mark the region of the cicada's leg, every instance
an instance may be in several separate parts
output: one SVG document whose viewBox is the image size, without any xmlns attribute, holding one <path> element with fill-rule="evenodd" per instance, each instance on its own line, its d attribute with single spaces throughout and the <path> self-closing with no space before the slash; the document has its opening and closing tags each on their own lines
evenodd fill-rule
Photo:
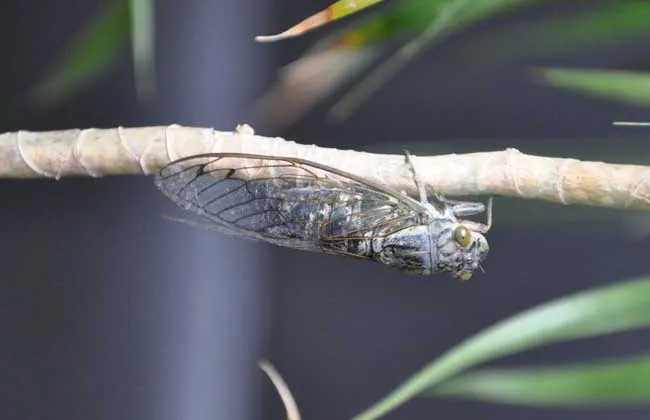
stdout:
<svg viewBox="0 0 650 420">
<path fill-rule="evenodd" d="M 426 191 L 417 174 L 413 163 L 411 154 L 405 149 L 405 160 L 417 189 L 418 190 L 420 203 L 427 204 L 428 202 Z"/>
<path fill-rule="evenodd" d="M 469 221 L 465 220 L 464 219 L 462 223 L 472 230 L 481 233 L 485 234 L 491 229 L 492 225 L 492 219 L 493 199 L 491 196 L 488 201 L 487 210 L 487 223 L 485 224 L 477 222 Z M 477 204 L 482 204 L 480 203 L 474 203 Z"/>
<path fill-rule="evenodd" d="M 469 202 L 457 201 L 445 200 L 444 203 L 449 204 L 454 215 L 458 217 L 469 216 L 477 214 L 484 212 L 486 208 L 484 204 L 479 202 Z"/>
<path fill-rule="evenodd" d="M 433 205 L 439 208 L 450 208 L 453 214 L 458 217 L 467 216 L 481 213 L 486 210 L 486 206 L 482 203 L 476 202 L 469 202 L 450 200 L 437 193 L 433 193 L 428 198 L 424 185 L 419 178 L 416 171 L 413 163 L 411 154 L 405 149 L 405 159 L 410 171 L 419 194 L 420 203 L 428 205 L 430 197 Z M 492 212 L 493 198 L 490 196 L 487 207 L 487 224 L 468 221 L 465 223 L 474 230 L 479 232 L 486 233 L 489 231 L 492 225 Z"/>
<path fill-rule="evenodd" d="M 413 180 L 415 184 L 419 194 L 419 200 L 422 205 L 431 204 L 440 211 L 443 212 L 449 207 L 445 203 L 445 198 L 438 193 L 434 193 L 427 195 L 426 191 L 425 186 L 421 181 L 418 176 L 413 163 L 411 154 L 405 149 L 405 157 L 406 163 L 412 175 Z"/>
<path fill-rule="evenodd" d="M 488 201 L 487 210 L 487 226 L 486 226 L 488 231 L 491 229 L 493 220 L 493 197 L 489 197 Z"/>
</svg>

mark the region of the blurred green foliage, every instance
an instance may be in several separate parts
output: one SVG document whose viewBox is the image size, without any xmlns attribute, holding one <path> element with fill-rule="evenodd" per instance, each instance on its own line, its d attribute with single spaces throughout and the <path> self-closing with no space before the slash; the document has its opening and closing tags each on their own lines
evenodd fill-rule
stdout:
<svg viewBox="0 0 650 420">
<path fill-rule="evenodd" d="M 155 61 L 155 0 L 129 0 L 130 12 L 131 34 L 131 44 L 136 90 L 141 101 L 151 100 L 155 96 L 156 84 Z"/>
<path fill-rule="evenodd" d="M 29 102 L 38 107 L 50 107 L 55 106 L 81 89 L 90 85 L 100 78 L 106 76 L 113 68 L 113 63 L 120 57 L 120 53 L 125 48 L 130 37 L 132 47 L 137 91 L 142 100 L 152 97 L 155 89 L 154 54 L 155 48 L 154 39 L 154 0 L 111 0 L 94 21 L 89 22 L 83 32 L 68 45 L 57 60 L 57 64 L 42 81 L 36 84 L 28 96 Z"/>
<path fill-rule="evenodd" d="M 359 28 L 353 28 L 342 37 L 354 40 L 360 45 L 377 43 L 399 35 L 416 34 L 414 38 L 408 41 L 390 58 L 367 76 L 331 109 L 336 119 L 344 119 L 353 112 L 410 60 L 425 48 L 474 22 L 488 18 L 509 8 L 540 1 L 536 0 L 513 0 L 470 2 L 460 0 L 452 1 L 412 0 L 398 3 L 394 9 L 372 18 Z M 478 51 L 495 51 L 488 56 L 491 63 L 525 53 L 529 55 L 555 51 L 559 51 L 617 42 L 650 32 L 650 3 L 641 1 L 621 1 L 614 5 L 608 4 L 574 16 L 561 16 L 547 21 L 517 25 L 506 29 L 505 33 L 486 34 L 486 39 L 470 50 L 474 57 L 486 57 Z M 486 49 L 487 44 L 494 48 Z"/>
<path fill-rule="evenodd" d="M 536 368 L 485 369 L 459 376 L 431 389 L 428 393 L 432 396 L 467 398 L 499 403 L 536 406 L 596 407 L 627 404 L 647 404 L 650 400 L 650 354 L 636 357 L 559 366 L 547 366 Z"/>
<path fill-rule="evenodd" d="M 636 72 L 612 70 L 608 71 L 598 70 L 552 69 L 544 69 L 537 72 L 541 80 L 549 85 L 573 90 L 598 97 L 646 106 L 650 106 L 650 72 Z"/>
<path fill-rule="evenodd" d="M 568 296 L 542 305 L 505 320 L 462 342 L 425 367 L 397 388 L 386 397 L 355 418 L 355 420 L 365 420 L 376 419 L 416 396 L 436 394 L 438 385 L 464 371 L 479 364 L 519 352 L 549 344 L 623 331 L 650 326 L 650 278 L 643 278 Z M 585 381 L 581 385 L 570 381 L 565 389 L 566 395 L 579 395 L 582 403 L 586 403 L 590 394 L 594 403 L 599 398 L 584 387 L 590 383 Z M 628 372 L 628 363 L 603 366 L 593 365 L 593 375 L 602 375 L 604 371 L 610 377 Z M 442 388 L 444 394 L 464 395 L 479 392 L 461 379 L 454 388 Z M 519 379 L 519 403 L 526 401 L 520 396 L 527 393 L 523 385 L 537 386 L 533 381 L 525 381 L 523 375 L 516 379 L 513 374 L 511 381 Z M 484 382 L 489 379 L 505 381 L 505 374 L 500 376 L 484 377 Z M 643 378 L 643 384 L 650 390 L 650 375 Z M 645 392 L 642 401 L 650 404 L 650 392 Z M 531 399 L 536 392 L 541 397 L 542 389 L 531 389 Z M 639 399 L 639 392 L 629 397 Z M 585 368 L 578 371 L 585 375 Z M 505 384 L 501 389 L 505 395 Z M 502 402 L 507 399 L 502 395 Z M 556 375 L 554 380 L 560 382 Z M 513 400 L 518 396 L 512 395 Z"/>
<path fill-rule="evenodd" d="M 352 24 L 332 38 L 330 42 L 341 48 L 366 48 L 384 44 L 388 41 L 406 39 L 402 47 L 391 57 L 368 74 L 333 107 L 331 114 L 340 120 L 349 115 L 423 49 L 472 24 L 524 5 L 545 2 L 541 0 L 485 0 L 480 2 L 463 0 L 404 0 L 379 9 L 366 18 Z M 43 106 L 53 106 L 108 73 L 112 68 L 111 63 L 119 57 L 119 53 L 130 38 L 136 91 L 141 100 L 151 99 L 155 93 L 155 0 L 113 0 L 62 53 L 57 66 L 31 91 L 30 98 L 33 103 Z M 475 52 L 491 45 L 490 63 L 523 54 L 532 55 L 555 51 L 582 48 L 623 41 L 650 32 L 650 2 L 638 0 L 624 0 L 615 2 L 598 2 L 589 10 L 570 16 L 559 16 L 546 21 L 508 26 L 503 32 L 488 33 L 478 46 L 469 47 L 465 55 L 484 56 Z M 647 79 L 641 74 L 613 72 L 606 78 L 596 78 L 592 71 L 573 70 L 571 74 L 546 73 L 557 77 L 545 77 L 544 82 L 612 99 L 647 105 Z M 354 74 L 350 74 L 330 87 L 333 91 Z M 364 55 L 350 55 L 351 60 L 361 60 Z M 370 63 L 362 63 L 356 71 L 363 71 Z M 635 94 L 622 94 L 622 90 Z M 619 84 L 625 88 L 614 87 Z"/>
</svg>

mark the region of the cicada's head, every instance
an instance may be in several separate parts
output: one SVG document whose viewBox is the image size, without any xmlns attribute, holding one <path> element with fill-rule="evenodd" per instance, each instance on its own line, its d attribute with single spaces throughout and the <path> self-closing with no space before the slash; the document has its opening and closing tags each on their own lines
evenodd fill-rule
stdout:
<svg viewBox="0 0 650 420">
<path fill-rule="evenodd" d="M 414 226 L 374 240 L 373 248 L 380 250 L 374 255 L 377 261 L 391 266 L 405 273 L 419 275 L 427 275 L 443 273 L 449 273 L 460 280 L 469 280 L 475 270 L 479 269 L 489 250 L 488 242 L 481 233 L 473 231 L 469 227 L 454 219 L 438 219 L 429 224 Z"/>
<path fill-rule="evenodd" d="M 479 269 L 481 264 L 489 252 L 489 246 L 487 240 L 481 233 L 473 231 L 461 222 L 447 219 L 435 221 L 429 225 L 429 233 L 435 245 L 431 248 L 432 258 L 435 263 L 435 268 L 440 272 L 448 272 L 460 280 L 469 280 L 475 270 Z"/>
</svg>

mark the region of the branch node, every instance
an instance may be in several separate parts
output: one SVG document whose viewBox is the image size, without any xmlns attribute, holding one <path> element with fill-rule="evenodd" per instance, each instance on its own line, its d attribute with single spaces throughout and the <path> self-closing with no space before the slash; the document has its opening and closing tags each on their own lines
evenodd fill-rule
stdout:
<svg viewBox="0 0 650 420">
<path fill-rule="evenodd" d="M 566 177 L 565 173 L 568 165 L 571 163 L 571 159 L 563 159 L 563 160 L 558 167 L 555 184 L 557 196 L 561 204 L 567 205 L 568 203 L 565 194 L 565 181 Z"/>
<path fill-rule="evenodd" d="M 526 197 L 520 186 L 519 179 L 517 172 L 516 166 L 514 162 L 521 153 L 518 149 L 512 148 L 508 148 L 506 151 L 506 170 L 511 180 L 517 194 L 521 197 Z"/>
</svg>

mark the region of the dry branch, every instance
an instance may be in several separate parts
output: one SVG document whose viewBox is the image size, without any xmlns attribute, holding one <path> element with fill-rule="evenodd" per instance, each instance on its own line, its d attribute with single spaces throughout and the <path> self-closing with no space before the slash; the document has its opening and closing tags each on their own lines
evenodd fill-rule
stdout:
<svg viewBox="0 0 650 420">
<path fill-rule="evenodd" d="M 301 420 L 300 412 L 290 390 L 280 374 L 271 363 L 265 360 L 258 361 L 258 366 L 266 373 L 279 395 L 285 408 L 287 420 Z"/>
<path fill-rule="evenodd" d="M 0 178 L 35 178 L 42 177 L 58 179 L 67 176 L 92 176 L 152 174 L 174 159 L 196 154 L 214 152 L 234 152 L 287 157 L 297 157 L 334 167 L 410 193 L 416 193 L 405 164 L 403 155 L 384 155 L 303 145 L 281 139 L 255 135 L 249 126 L 239 126 L 235 132 L 222 132 L 204 128 L 195 128 L 173 125 L 156 127 L 72 130 L 45 132 L 31 132 L 23 131 L 0 134 Z M 420 157 L 414 157 L 414 163 L 421 179 L 434 190 L 446 195 L 493 195 L 536 199 L 566 204 L 577 204 L 627 209 L 650 210 L 650 168 L 644 166 L 613 164 L 526 155 L 514 149 L 502 151 Z"/>
</svg>

